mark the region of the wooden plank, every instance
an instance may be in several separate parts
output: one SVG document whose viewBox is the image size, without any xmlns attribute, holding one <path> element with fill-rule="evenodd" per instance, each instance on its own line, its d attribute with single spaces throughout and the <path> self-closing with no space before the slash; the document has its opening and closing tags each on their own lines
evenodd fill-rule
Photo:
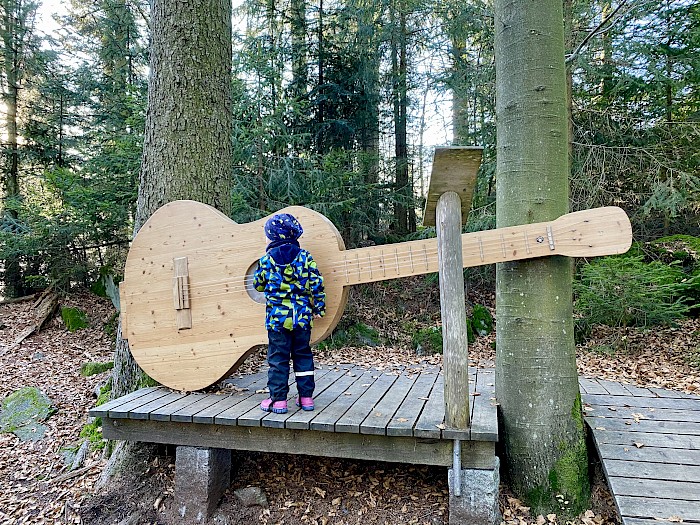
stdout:
<svg viewBox="0 0 700 525">
<path fill-rule="evenodd" d="M 306 430 L 310 428 L 310 422 L 321 413 L 349 388 L 353 384 L 360 379 L 361 374 L 348 375 L 346 370 L 338 376 L 335 382 L 322 392 L 315 399 L 316 409 L 313 411 L 298 411 L 288 418 L 285 422 L 285 428 L 301 430 Z"/>
<path fill-rule="evenodd" d="M 593 406 L 622 406 L 639 407 L 661 409 L 659 408 L 682 410 L 700 410 L 700 400 L 690 399 L 682 399 L 639 397 L 630 397 L 590 394 L 583 394 L 582 401 Z"/>
<path fill-rule="evenodd" d="M 409 377 L 402 373 L 396 380 L 391 388 L 381 400 L 361 423 L 359 431 L 364 434 L 382 435 L 386 435 L 386 428 L 413 385 L 415 381 L 415 377 Z"/>
<path fill-rule="evenodd" d="M 413 386 L 392 419 L 387 426 L 387 436 L 409 436 L 413 435 L 413 428 L 420 415 L 432 389 L 439 376 L 438 373 L 424 372 L 417 377 Z"/>
<path fill-rule="evenodd" d="M 249 374 L 232 376 L 224 380 L 223 383 L 225 385 L 231 385 L 237 388 L 248 388 L 251 384 L 256 383 L 262 378 L 267 378 L 267 371 L 262 372 L 258 372 L 253 374 Z"/>
<path fill-rule="evenodd" d="M 262 410 L 259 405 L 252 407 L 246 412 L 240 414 L 237 418 L 237 424 L 243 426 L 262 426 L 262 420 L 272 417 L 283 420 L 288 417 L 290 412 L 294 413 L 297 409 L 294 403 L 298 394 L 297 389 L 296 382 L 293 374 L 293 370 L 290 369 L 290 380 L 289 389 L 287 397 L 288 411 L 286 414 L 275 414 L 271 412 L 267 412 Z M 321 380 L 329 371 L 329 369 L 320 369 L 315 371 L 316 375 L 315 378 Z M 283 424 L 276 427 L 283 428 Z"/>
<path fill-rule="evenodd" d="M 604 463 L 609 459 L 644 461 L 661 463 L 687 465 L 700 465 L 700 451 L 696 450 L 684 450 L 665 448 L 649 447 L 637 448 L 633 446 L 601 444 L 598 449 Z"/>
<path fill-rule="evenodd" d="M 393 437 L 343 433 L 322 432 L 306 430 L 276 429 L 222 425 L 116 419 L 106 418 L 103 427 L 104 436 L 108 439 L 114 439 L 179 445 L 254 451 L 273 453 L 291 453 L 317 456 L 444 466 L 452 466 L 452 442 L 441 440 L 424 440 L 411 437 Z M 463 468 L 493 468 L 494 454 L 493 443 L 475 443 L 468 454 L 463 455 Z"/>
<path fill-rule="evenodd" d="M 655 387 L 649 387 L 649 390 L 653 392 L 656 396 L 664 398 L 683 399 L 688 399 L 695 400 L 700 402 L 700 397 L 696 394 L 692 394 L 676 390 L 673 390 Z"/>
<path fill-rule="evenodd" d="M 310 425 L 310 430 L 315 430 L 331 432 L 335 431 L 335 424 L 364 392 L 374 383 L 374 381 L 384 374 L 375 370 L 369 370 L 362 374 L 358 374 L 358 380 L 352 383 L 347 389 L 311 420 Z"/>
<path fill-rule="evenodd" d="M 613 381 L 598 379 L 597 381 L 599 385 L 605 389 L 610 395 L 619 396 L 630 396 L 629 392 L 621 383 Z"/>
<path fill-rule="evenodd" d="M 597 380 L 593 378 L 579 377 L 579 385 L 584 387 L 587 393 L 589 394 L 608 395 L 607 390 L 599 384 Z"/>
<path fill-rule="evenodd" d="M 109 409 L 109 418 L 125 418 L 129 417 L 129 413 L 150 402 L 170 394 L 172 391 L 163 387 L 162 389 L 157 389 L 142 396 L 134 399 L 113 409 Z"/>
<path fill-rule="evenodd" d="M 151 411 L 149 419 L 154 420 L 167 421 L 171 420 L 171 415 L 176 412 L 193 404 L 200 400 L 209 396 L 209 394 L 199 393 L 191 393 L 177 400 L 176 400 L 169 404 Z"/>
<path fill-rule="evenodd" d="M 637 442 L 646 446 L 692 450 L 700 450 L 700 435 L 683 435 L 661 434 L 650 432 L 641 432 L 613 431 L 608 430 L 604 431 L 594 431 L 596 442 L 603 444 L 612 444 L 633 445 Z"/>
<path fill-rule="evenodd" d="M 655 480 L 666 480 L 670 481 L 679 480 L 683 480 L 695 483 L 700 483 L 700 466 L 686 465 L 676 465 L 665 463 L 661 463 L 634 461 L 629 461 L 613 459 L 606 459 L 604 462 L 604 468 L 607 476 L 641 478 Z"/>
<path fill-rule="evenodd" d="M 249 385 L 248 390 L 234 393 L 228 396 L 207 408 L 192 416 L 193 423 L 210 424 L 215 423 L 215 417 L 225 411 L 228 410 L 237 404 L 254 395 L 256 390 L 261 389 L 267 385 L 267 375 L 259 378 L 253 383 Z"/>
<path fill-rule="evenodd" d="M 659 397 L 657 395 L 647 388 L 640 387 L 635 385 L 623 383 L 623 387 L 633 396 L 638 397 Z"/>
<path fill-rule="evenodd" d="M 439 197 L 447 191 L 457 192 L 460 198 L 459 214 L 462 225 L 466 223 L 471 204 L 473 189 L 475 185 L 477 171 L 481 163 L 483 148 L 468 146 L 449 146 L 435 148 L 432 169 L 423 217 L 423 226 L 436 226 L 436 210 Z"/>
<path fill-rule="evenodd" d="M 661 434 L 675 434 L 700 435 L 700 424 L 692 422 L 678 421 L 654 421 L 647 419 L 637 421 L 633 419 L 620 419 L 608 417 L 595 417 L 587 416 L 587 420 L 593 429 L 598 429 L 637 432 L 651 432 Z"/>
<path fill-rule="evenodd" d="M 660 499 L 648 497 L 624 496 L 618 496 L 616 500 L 621 515 L 624 516 L 665 520 L 675 516 L 679 517 L 685 522 L 700 522 L 700 502 L 696 501 L 686 501 L 679 499 Z"/>
<path fill-rule="evenodd" d="M 439 439 L 441 436 L 441 432 L 444 427 L 445 410 L 444 387 L 444 381 L 441 376 L 436 381 L 429 395 L 429 399 L 426 403 L 418 419 L 414 428 L 414 436 L 424 438 L 434 438 Z"/>
<path fill-rule="evenodd" d="M 186 394 L 179 392 L 171 392 L 166 395 L 139 407 L 129 412 L 129 417 L 133 419 L 149 419 L 150 413 L 154 410 L 169 404 L 186 396 Z"/>
<path fill-rule="evenodd" d="M 119 406 L 157 390 L 162 387 L 149 387 L 147 388 L 143 388 L 107 402 L 101 405 L 95 407 L 89 410 L 89 415 L 93 417 L 103 417 L 108 416 L 109 410 L 119 407 Z"/>
<path fill-rule="evenodd" d="M 637 518 L 633 518 L 624 516 L 621 517 L 623 525 L 659 525 L 664 521 L 660 522 L 659 520 L 649 519 Z"/>
<path fill-rule="evenodd" d="M 594 406 L 592 411 L 587 411 L 587 416 L 592 417 L 604 417 L 629 420 L 669 421 L 695 423 L 700 423 L 700 411 L 688 410 L 662 409 L 652 409 L 641 407 L 609 407 Z"/>
<path fill-rule="evenodd" d="M 194 415 L 213 405 L 221 400 L 222 396 L 214 393 L 209 393 L 193 403 L 177 410 L 170 414 L 170 421 L 191 422 Z"/>
<path fill-rule="evenodd" d="M 684 481 L 678 481 L 642 479 L 610 476 L 608 480 L 610 488 L 615 497 L 622 496 L 634 496 L 667 499 L 679 499 L 687 501 L 700 501 L 700 486 L 696 483 Z"/>
<path fill-rule="evenodd" d="M 473 396 L 473 400 L 474 409 L 472 419 L 472 424 L 470 430 L 469 439 L 477 441 L 498 441 L 497 403 L 495 397 L 495 371 L 491 369 L 487 370 L 481 368 L 476 375 L 475 393 L 480 394 L 477 396 Z M 442 432 L 445 437 L 450 437 L 449 433 Z"/>
<path fill-rule="evenodd" d="M 268 413 L 261 421 L 262 426 L 272 428 L 285 428 L 285 421 L 300 411 L 303 412 L 301 408 L 296 406 L 297 391 L 290 388 L 290 395 L 288 398 L 288 413 L 282 414 Z M 333 371 L 329 369 L 324 369 L 319 371 L 315 378 L 314 405 L 318 406 L 318 396 L 346 371 Z"/>
<path fill-rule="evenodd" d="M 335 432 L 343 432 L 360 433 L 360 425 L 373 410 L 378 403 L 398 378 L 394 375 L 383 374 L 371 384 L 365 391 L 340 418 L 336 421 L 335 428 Z"/>
</svg>

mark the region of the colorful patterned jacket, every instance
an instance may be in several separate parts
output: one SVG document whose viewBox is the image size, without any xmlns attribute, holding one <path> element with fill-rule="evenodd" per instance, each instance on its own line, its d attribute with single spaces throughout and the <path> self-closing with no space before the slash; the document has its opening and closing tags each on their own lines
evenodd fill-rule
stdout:
<svg viewBox="0 0 700 525">
<path fill-rule="evenodd" d="M 280 331 L 284 328 L 290 330 L 298 328 L 307 329 L 312 328 L 314 315 L 325 316 L 325 294 L 323 280 L 315 262 L 309 252 L 293 244 L 285 244 L 270 250 L 260 259 L 258 269 L 254 272 L 253 284 L 256 290 L 266 293 L 266 326 L 268 330 Z"/>
</svg>

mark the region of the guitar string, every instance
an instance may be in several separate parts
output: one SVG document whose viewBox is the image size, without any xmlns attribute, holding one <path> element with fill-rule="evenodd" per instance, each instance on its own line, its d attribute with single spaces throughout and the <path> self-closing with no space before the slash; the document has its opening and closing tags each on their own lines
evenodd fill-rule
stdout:
<svg viewBox="0 0 700 525">
<path fill-rule="evenodd" d="M 410 268 L 413 273 L 416 265 L 425 264 L 433 264 L 440 259 L 433 247 L 427 257 L 422 256 L 423 252 L 419 250 L 415 255 L 410 251 L 397 251 L 381 254 L 376 254 L 369 262 L 378 262 L 377 259 L 385 258 L 384 263 L 375 267 L 363 266 L 357 266 L 368 260 L 371 256 L 366 257 L 348 258 L 342 262 L 326 267 L 324 273 L 328 274 L 336 270 L 347 269 L 347 279 L 354 282 L 356 276 L 369 273 L 377 273 L 377 278 L 371 279 L 376 281 L 403 277 L 400 275 L 385 276 L 386 271 L 391 272 Z M 221 295 L 226 295 L 230 293 L 235 293 L 249 289 L 253 279 L 252 275 L 248 274 L 241 279 L 224 278 L 211 281 L 199 282 L 195 284 L 189 283 L 182 283 L 190 292 L 213 287 L 219 287 L 233 282 L 233 286 L 229 286 L 226 291 L 215 294 L 207 294 L 208 296 Z M 502 241 L 487 241 L 482 243 L 480 249 L 483 248 L 484 260 L 500 253 L 502 259 L 503 245 Z M 469 258 L 481 258 L 480 253 Z M 430 273 L 430 270 L 418 272 L 419 274 Z M 529 258 L 540 257 L 537 255 L 533 255 Z M 397 264 L 389 264 L 394 260 Z M 493 246 L 499 249 L 493 250 Z M 506 247 L 506 251 L 511 250 Z"/>
</svg>

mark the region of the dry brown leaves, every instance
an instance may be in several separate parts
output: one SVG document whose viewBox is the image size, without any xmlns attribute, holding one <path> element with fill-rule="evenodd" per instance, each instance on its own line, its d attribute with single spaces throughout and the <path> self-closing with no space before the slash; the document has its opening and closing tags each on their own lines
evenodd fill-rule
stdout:
<svg viewBox="0 0 700 525">
<path fill-rule="evenodd" d="M 111 304 L 88 294 L 78 294 L 63 303 L 67 306 L 77 306 L 89 312 L 91 328 L 70 334 L 56 318 L 39 333 L 31 336 L 16 351 L 0 356 L 0 392 L 3 397 L 21 386 L 36 386 L 52 399 L 59 411 L 49 419 L 47 436 L 38 442 L 22 443 L 14 435 L 0 434 L 0 523 L 80 523 L 79 513 L 89 502 L 109 507 L 109 494 L 93 497 L 95 483 L 104 463 L 98 452 L 85 459 L 88 468 L 70 478 L 60 450 L 80 444 L 79 432 L 87 420 L 87 411 L 94 403 L 93 391 L 107 376 L 80 377 L 79 368 L 86 361 L 111 361 L 113 337 L 104 333 L 103 324 L 112 314 Z M 263 523 L 300 523 L 317 525 L 367 523 L 404 523 L 436 525 L 446 522 L 448 496 L 444 469 L 317 458 L 249 453 L 239 455 L 242 462 L 230 491 L 222 504 L 222 512 L 229 511 L 241 525 Z M 424 287 L 417 283 L 379 283 L 353 292 L 343 322 L 360 321 L 377 329 L 386 343 L 377 347 L 356 347 L 318 352 L 316 361 L 322 365 L 348 363 L 387 370 L 441 366 L 441 356 L 416 356 L 408 332 L 413 328 L 439 325 L 439 309 L 436 287 Z M 694 320 L 681 323 L 679 327 L 648 332 L 629 330 L 624 338 L 616 331 L 599 327 L 588 344 L 578 349 L 578 366 L 581 374 L 651 386 L 693 391 L 700 389 L 698 370 L 687 363 L 687 350 L 699 347 L 700 321 Z M 178 523 L 172 508 L 173 471 L 171 457 L 154 461 L 131 492 L 142 493 L 148 507 L 156 509 L 159 523 Z M 0 306 L 0 345 L 6 345 L 32 321 L 29 302 Z M 556 523 L 557 516 L 531 516 L 529 510 L 503 486 L 501 501 L 506 525 Z M 603 483 L 594 485 L 594 506 L 574 522 L 585 525 L 603 525 L 614 522 L 614 507 Z M 269 509 L 240 509 L 231 491 L 249 485 L 262 486 L 270 503 Z M 469 349 L 473 365 L 494 366 L 493 336 L 478 339 Z M 255 372 L 265 365 L 265 351 L 254 352 L 239 373 Z M 493 309 L 493 294 L 478 295 L 470 291 L 469 299 Z M 596 349 L 612 343 L 626 345 L 613 356 Z M 144 483 L 156 486 L 158 494 L 144 490 Z"/>
<path fill-rule="evenodd" d="M 79 307 L 89 313 L 91 328 L 71 333 L 64 328 L 59 317 L 54 318 L 37 334 L 31 335 L 19 348 L 0 356 L 0 394 L 3 398 L 13 391 L 24 386 L 36 386 L 53 401 L 57 411 L 46 423 L 48 430 L 44 439 L 33 442 L 22 442 L 12 434 L 0 434 L 0 523 L 74 523 L 81 504 L 91 491 L 100 472 L 102 461 L 99 453 L 87 458 L 85 464 L 94 466 L 75 477 L 61 478 L 69 469 L 63 458 L 62 449 L 75 447 L 80 444 L 80 432 L 87 419 L 87 411 L 94 403 L 93 393 L 97 385 L 105 381 L 106 373 L 84 379 L 79 373 L 81 364 L 90 361 L 110 361 L 112 357 L 112 339 L 103 332 L 103 324 L 113 312 L 111 304 L 89 294 L 81 294 L 64 301 L 62 305 Z M 14 340 L 15 334 L 32 323 L 31 301 L 0 306 L 0 318 L 5 326 L 0 332 L 0 345 L 6 346 Z"/>
</svg>

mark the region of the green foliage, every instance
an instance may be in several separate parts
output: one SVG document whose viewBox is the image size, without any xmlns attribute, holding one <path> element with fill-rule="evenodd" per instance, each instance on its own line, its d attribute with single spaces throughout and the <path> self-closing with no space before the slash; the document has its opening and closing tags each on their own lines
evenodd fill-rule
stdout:
<svg viewBox="0 0 700 525">
<path fill-rule="evenodd" d="M 579 278 L 574 281 L 575 303 L 575 310 L 581 317 L 577 322 L 584 327 L 599 324 L 624 327 L 631 326 L 647 327 L 657 325 L 668 325 L 687 314 L 688 308 L 683 302 L 684 286 L 681 282 L 683 278 L 683 272 L 675 265 L 668 265 L 658 262 L 644 263 L 641 257 L 616 257 L 599 258 L 582 267 Z"/>
<path fill-rule="evenodd" d="M 493 318 L 489 310 L 481 304 L 475 304 L 472 311 L 471 323 L 478 335 L 483 336 L 490 334 L 493 330 Z"/>
<path fill-rule="evenodd" d="M 114 367 L 114 362 L 106 362 L 102 363 L 98 362 L 86 362 L 81 365 L 80 372 L 81 376 L 87 377 L 101 373 L 110 370 Z"/>
<path fill-rule="evenodd" d="M 69 307 L 63 307 L 61 310 L 61 317 L 66 327 L 71 333 L 89 326 L 89 321 L 87 315 L 84 311 L 77 308 Z"/>
</svg>

